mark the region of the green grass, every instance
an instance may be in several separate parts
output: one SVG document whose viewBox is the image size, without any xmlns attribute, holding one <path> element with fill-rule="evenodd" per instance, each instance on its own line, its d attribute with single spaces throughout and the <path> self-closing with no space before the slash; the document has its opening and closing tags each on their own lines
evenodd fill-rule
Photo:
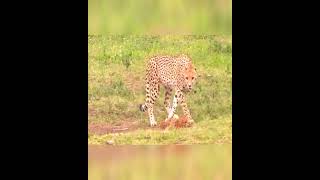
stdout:
<svg viewBox="0 0 320 180">
<path fill-rule="evenodd" d="M 136 145 L 147 145 L 145 144 L 154 145 L 181 144 L 216 144 L 231 143 L 231 117 L 226 117 L 224 118 L 208 121 L 202 121 L 190 128 L 176 129 L 172 128 L 167 130 L 154 130 L 150 129 L 144 130 L 137 130 L 132 132 L 124 133 L 118 133 L 102 135 L 89 135 L 89 144 L 106 144 L 107 141 L 112 141 L 116 145 L 125 145 L 129 144 Z"/>
<path fill-rule="evenodd" d="M 89 60 L 89 89 L 88 93 L 89 109 L 89 123 L 94 122 L 108 123 L 113 124 L 120 121 L 137 122 L 144 126 L 148 125 L 148 118 L 146 114 L 139 111 L 138 105 L 144 102 L 145 96 L 144 82 L 145 74 L 145 64 L 148 57 L 158 54 L 164 54 L 175 55 L 183 53 L 187 54 L 192 58 L 197 70 L 200 75 L 194 88 L 195 91 L 187 95 L 187 101 L 192 116 L 196 123 L 194 127 L 186 129 L 170 130 L 165 132 L 156 130 L 140 130 L 118 135 L 107 135 L 101 136 L 89 135 L 89 144 L 102 144 L 106 141 L 112 139 L 118 144 L 170 144 L 174 143 L 187 144 L 216 143 L 231 143 L 232 139 L 231 131 L 232 117 L 232 47 L 231 36 L 195 35 L 167 35 L 163 36 L 131 35 L 110 35 L 106 36 L 88 36 Z M 157 122 L 165 119 L 166 113 L 163 103 L 165 95 L 161 86 L 160 95 L 156 102 L 154 110 Z M 182 111 L 180 106 L 177 110 L 177 114 L 181 117 Z"/>
<path fill-rule="evenodd" d="M 88 28 L 89 34 L 138 34 L 142 33 L 155 34 L 164 34 L 171 33 L 180 34 L 184 33 L 191 34 L 206 34 L 211 33 L 228 35 L 232 35 L 232 0 L 226 0 L 153 0 L 88 0 L 88 20 L 89 24 Z"/>
</svg>

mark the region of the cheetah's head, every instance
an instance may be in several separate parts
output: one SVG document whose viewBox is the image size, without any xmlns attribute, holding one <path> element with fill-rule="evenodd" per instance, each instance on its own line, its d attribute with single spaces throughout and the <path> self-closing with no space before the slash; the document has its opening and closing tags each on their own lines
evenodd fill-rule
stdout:
<svg viewBox="0 0 320 180">
<path fill-rule="evenodd" d="M 184 74 L 184 81 L 185 89 L 189 91 L 191 91 L 193 87 L 193 85 L 194 85 L 197 78 L 196 68 L 191 64 L 192 65 L 190 65 L 184 69 L 183 76 Z"/>
</svg>

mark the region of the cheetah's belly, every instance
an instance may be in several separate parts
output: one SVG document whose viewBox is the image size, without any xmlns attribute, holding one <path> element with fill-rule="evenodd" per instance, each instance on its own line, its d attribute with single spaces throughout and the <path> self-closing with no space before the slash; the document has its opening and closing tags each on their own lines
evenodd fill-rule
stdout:
<svg viewBox="0 0 320 180">
<path fill-rule="evenodd" d="M 174 87 L 176 85 L 176 81 L 174 80 L 172 80 L 168 82 L 167 85 L 168 86 L 170 87 Z"/>
<path fill-rule="evenodd" d="M 173 87 L 176 86 L 176 80 L 161 79 L 161 83 L 165 86 L 169 87 Z"/>
</svg>

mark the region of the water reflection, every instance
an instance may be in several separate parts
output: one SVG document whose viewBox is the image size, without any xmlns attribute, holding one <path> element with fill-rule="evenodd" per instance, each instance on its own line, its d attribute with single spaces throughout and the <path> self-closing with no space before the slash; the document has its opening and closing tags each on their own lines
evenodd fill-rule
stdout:
<svg viewBox="0 0 320 180">
<path fill-rule="evenodd" d="M 167 145 L 165 146 L 89 146 L 89 154 L 88 158 L 89 166 L 89 180 L 112 179 L 149 179 L 220 179 L 231 179 L 231 174 L 232 156 L 231 145 Z"/>
</svg>

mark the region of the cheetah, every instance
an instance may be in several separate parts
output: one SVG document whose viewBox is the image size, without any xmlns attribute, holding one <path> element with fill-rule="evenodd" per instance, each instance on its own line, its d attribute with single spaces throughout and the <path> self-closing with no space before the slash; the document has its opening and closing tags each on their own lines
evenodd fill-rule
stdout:
<svg viewBox="0 0 320 180">
<path fill-rule="evenodd" d="M 178 104 L 183 108 L 183 114 L 187 117 L 189 125 L 194 122 L 191 116 L 186 102 L 185 93 L 190 92 L 195 84 L 197 77 L 196 69 L 192 63 L 190 57 L 184 54 L 176 56 L 170 56 L 166 55 L 162 56 L 154 56 L 150 58 L 147 64 L 147 69 L 145 81 L 146 81 L 145 88 L 146 86 L 146 98 L 144 104 L 140 104 L 139 108 L 143 112 L 148 111 L 150 126 L 156 126 L 157 124 L 153 112 L 153 106 L 159 94 L 160 87 L 161 83 L 165 89 L 165 96 L 164 105 L 168 115 L 165 121 L 170 120 L 174 114 Z M 172 91 L 176 91 L 175 92 L 171 108 L 169 100 L 172 94 Z"/>
</svg>

